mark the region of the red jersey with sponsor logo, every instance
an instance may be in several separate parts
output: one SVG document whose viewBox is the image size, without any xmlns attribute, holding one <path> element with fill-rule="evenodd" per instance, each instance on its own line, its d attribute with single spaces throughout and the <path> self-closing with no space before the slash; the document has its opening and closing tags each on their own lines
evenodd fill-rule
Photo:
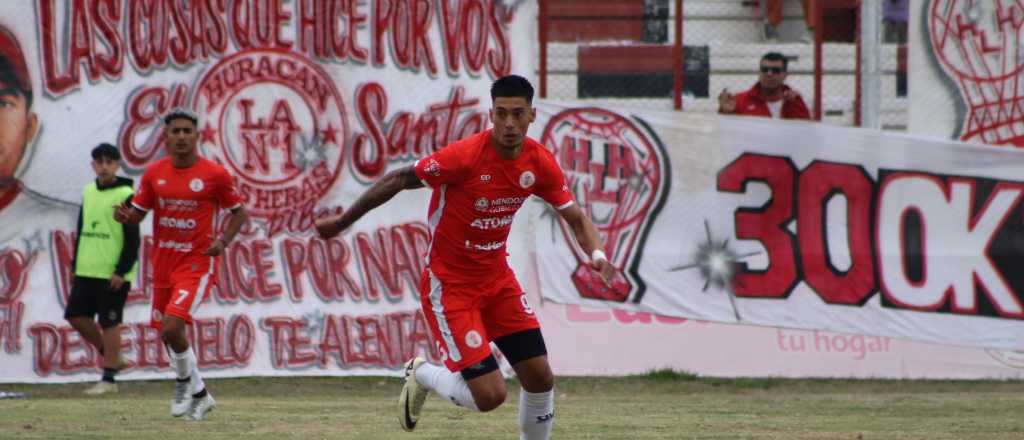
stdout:
<svg viewBox="0 0 1024 440">
<path fill-rule="evenodd" d="M 432 231 L 432 240 L 429 256 L 429 269 L 442 281 L 456 283 L 468 283 L 500 277 L 508 271 L 506 243 L 515 214 L 530 195 L 537 195 L 555 208 L 562 209 L 573 204 L 573 198 L 565 183 L 565 178 L 553 155 L 535 140 L 525 138 L 520 156 L 511 160 L 502 158 L 491 143 L 492 131 L 488 130 L 449 145 L 416 163 L 415 172 L 423 182 L 434 190 L 430 204 L 428 220 Z"/>
<path fill-rule="evenodd" d="M 159 288 L 170 287 L 171 280 L 178 275 L 216 273 L 216 259 L 202 254 L 210 246 L 214 233 L 214 220 L 219 209 L 233 209 L 241 205 L 241 199 L 236 190 L 232 176 L 220 165 L 201 156 L 193 166 L 185 168 L 175 168 L 168 156 L 154 163 L 146 169 L 131 204 L 145 211 L 153 210 L 154 260 L 154 287 Z"/>
</svg>

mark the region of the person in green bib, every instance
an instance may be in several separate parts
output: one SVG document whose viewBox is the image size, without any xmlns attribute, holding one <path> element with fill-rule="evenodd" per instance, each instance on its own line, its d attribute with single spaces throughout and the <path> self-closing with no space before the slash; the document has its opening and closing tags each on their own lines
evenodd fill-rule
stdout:
<svg viewBox="0 0 1024 440">
<path fill-rule="evenodd" d="M 84 189 L 82 206 L 78 218 L 75 257 L 72 264 L 75 276 L 65 312 L 65 317 L 87 342 L 96 347 L 103 357 L 103 374 L 101 380 L 84 392 L 90 396 L 117 392 L 115 377 L 118 371 L 128 366 L 121 356 L 121 337 L 120 326 L 131 280 L 135 277 L 140 239 L 138 225 L 124 225 L 114 220 L 114 206 L 129 201 L 133 193 L 133 180 L 116 175 L 121 157 L 117 148 L 104 142 L 92 150 L 92 167 L 98 177 Z"/>
</svg>

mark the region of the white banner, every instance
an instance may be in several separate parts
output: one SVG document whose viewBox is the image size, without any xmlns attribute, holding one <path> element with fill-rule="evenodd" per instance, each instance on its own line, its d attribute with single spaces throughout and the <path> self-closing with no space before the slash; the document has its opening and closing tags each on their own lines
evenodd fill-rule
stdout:
<svg viewBox="0 0 1024 440">
<path fill-rule="evenodd" d="M 486 128 L 490 82 L 508 73 L 534 73 L 536 4 L 490 0 L 430 1 L 271 0 L 220 2 L 6 0 L 0 7 L 0 88 L 29 104 L 11 126 L 0 127 L 0 200 L 0 382 L 58 382 L 97 379 L 97 355 L 63 319 L 74 245 L 74 225 L 82 188 L 95 177 L 89 165 L 91 149 L 103 141 L 117 144 L 124 158 L 124 174 L 138 178 L 145 166 L 163 155 L 160 115 L 176 106 L 190 107 L 200 114 L 201 154 L 222 163 L 236 178 L 253 220 L 222 258 L 218 289 L 199 310 L 190 332 L 200 367 L 211 376 L 394 374 L 415 351 L 439 360 L 419 309 L 417 286 L 429 235 L 425 220 L 429 193 L 408 191 L 369 215 L 342 237 L 325 241 L 315 238 L 310 225 L 315 212 L 345 208 L 389 169 L 404 166 L 450 142 Z M 125 379 L 168 378 L 168 358 L 156 332 L 149 328 L 152 240 L 147 235 L 140 253 L 142 266 L 125 310 L 124 351 L 131 363 Z"/>
<path fill-rule="evenodd" d="M 554 151 L 577 198 L 593 218 L 605 242 L 605 251 L 619 272 L 608 288 L 584 265 L 588 258 L 570 242 L 571 233 L 549 209 L 535 227 L 536 266 L 542 296 L 561 302 L 716 321 L 894 337 L 952 345 L 1010 349 L 1024 349 L 1024 278 L 1017 269 L 1024 247 L 1021 203 L 1024 193 L 1019 171 L 1024 164 L 1024 152 L 818 124 L 753 118 L 729 118 L 644 110 L 620 111 L 604 108 L 579 108 L 543 104 L 532 133 Z"/>
</svg>

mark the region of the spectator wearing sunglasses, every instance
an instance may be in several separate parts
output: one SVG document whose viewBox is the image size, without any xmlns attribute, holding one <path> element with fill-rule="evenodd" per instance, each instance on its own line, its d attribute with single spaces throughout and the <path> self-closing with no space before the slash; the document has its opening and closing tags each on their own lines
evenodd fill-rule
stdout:
<svg viewBox="0 0 1024 440">
<path fill-rule="evenodd" d="M 810 113 L 800 94 L 785 84 L 787 73 L 788 61 L 785 56 L 777 52 L 771 52 L 764 55 L 760 61 L 759 81 L 748 90 L 734 95 L 725 88 L 718 97 L 720 114 L 727 114 L 769 117 L 776 119 L 810 119 Z"/>
</svg>

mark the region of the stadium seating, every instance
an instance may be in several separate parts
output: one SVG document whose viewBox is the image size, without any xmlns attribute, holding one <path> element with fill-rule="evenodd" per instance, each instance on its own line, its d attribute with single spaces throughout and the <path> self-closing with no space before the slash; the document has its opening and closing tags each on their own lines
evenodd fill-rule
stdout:
<svg viewBox="0 0 1024 440">
<path fill-rule="evenodd" d="M 671 42 L 674 38 L 674 1 L 668 1 L 667 42 L 644 41 L 644 1 L 572 0 L 555 0 L 550 3 L 550 42 L 548 46 L 548 96 L 552 99 L 581 99 L 604 104 L 672 109 L 671 89 L 664 95 L 651 97 L 650 86 L 660 93 L 665 91 L 665 75 L 671 75 Z M 723 87 L 735 91 L 747 89 L 756 81 L 759 56 L 770 50 L 781 52 L 791 58 L 788 83 L 802 93 L 810 105 L 813 101 L 814 71 L 814 45 L 798 42 L 803 26 L 802 11 L 798 1 L 792 0 L 785 3 L 783 22 L 780 26 L 781 44 L 761 43 L 758 27 L 761 20 L 755 0 L 684 0 L 684 44 L 688 47 L 707 46 L 709 78 L 706 97 L 688 95 L 684 99 L 684 111 L 713 112 L 717 110 L 717 94 Z M 823 46 L 823 121 L 830 124 L 854 126 L 856 47 L 853 43 L 828 41 Z M 905 130 L 907 121 L 907 101 L 905 96 L 898 96 L 897 80 L 900 69 L 905 73 L 905 51 L 893 44 L 884 44 L 881 49 L 882 124 L 884 129 Z M 634 90 L 633 97 L 613 93 L 598 97 L 590 89 L 594 68 L 600 73 L 623 74 L 621 83 Z M 660 75 L 660 78 L 640 78 L 645 75 Z M 842 36 L 832 35 L 831 40 Z"/>
</svg>

